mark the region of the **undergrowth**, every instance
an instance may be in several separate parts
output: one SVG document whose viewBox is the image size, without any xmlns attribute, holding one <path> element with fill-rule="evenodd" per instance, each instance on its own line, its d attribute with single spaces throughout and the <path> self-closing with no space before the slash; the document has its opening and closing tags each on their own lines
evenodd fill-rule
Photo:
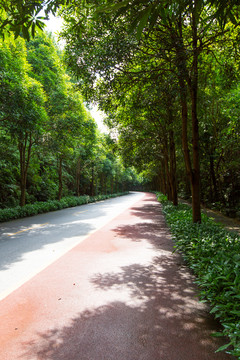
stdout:
<svg viewBox="0 0 240 360">
<path fill-rule="evenodd" d="M 164 214 L 171 231 L 175 245 L 176 250 L 181 253 L 190 268 L 194 271 L 200 291 L 200 300 L 209 303 L 211 308 L 211 313 L 219 320 L 222 325 L 222 331 L 214 334 L 216 336 L 225 336 L 229 339 L 228 343 L 220 347 L 217 351 L 224 351 L 240 359 L 240 236 L 232 232 L 225 230 L 221 225 L 217 224 L 204 214 L 202 214 L 202 224 L 192 224 L 192 210 L 188 205 L 182 204 L 175 206 L 170 203 L 164 195 L 157 193 L 158 199 L 162 204 Z"/>
<path fill-rule="evenodd" d="M 122 192 L 124 193 L 119 193 L 104 195 L 90 196 L 86 195 L 77 197 L 73 196 L 62 198 L 60 201 L 56 200 L 52 200 L 45 202 L 36 202 L 32 204 L 28 204 L 22 207 L 18 206 L 13 208 L 0 209 L 0 222 L 2 222 L 20 218 L 31 216 L 52 211 L 60 210 L 64 208 L 72 207 L 81 205 L 89 203 L 103 200 L 119 196 L 128 194 L 128 192 Z"/>
</svg>

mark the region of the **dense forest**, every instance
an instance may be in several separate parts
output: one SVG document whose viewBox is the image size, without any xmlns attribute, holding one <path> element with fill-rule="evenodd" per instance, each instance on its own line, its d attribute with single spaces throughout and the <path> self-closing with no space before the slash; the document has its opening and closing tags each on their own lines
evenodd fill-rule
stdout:
<svg viewBox="0 0 240 360">
<path fill-rule="evenodd" d="M 114 6 L 103 6 L 96 15 L 93 1 L 87 1 L 92 7 L 86 9 L 85 16 L 79 8 L 67 7 L 61 11 L 66 23 L 63 37 L 66 42 L 65 57 L 68 65 L 79 81 L 79 86 L 86 98 L 98 101 L 102 110 L 108 115 L 108 125 L 118 129 L 120 146 L 125 161 L 136 166 L 137 170 L 152 174 L 153 189 L 167 193 L 170 200 L 177 204 L 178 195 L 192 199 L 194 222 L 201 222 L 200 206 L 201 202 L 224 211 L 233 216 L 239 209 L 240 194 L 239 99 L 239 27 L 234 15 L 237 8 L 232 7 L 223 12 L 208 1 L 202 1 L 124 2 Z"/>
<path fill-rule="evenodd" d="M 192 199 L 193 222 L 201 222 L 200 203 L 215 208 L 231 216 L 239 216 L 240 202 L 240 154 L 239 131 L 240 85 L 239 70 L 240 60 L 238 15 L 239 10 L 237 1 L 225 2 L 220 0 L 134 1 L 52 1 L 45 3 L 41 1 L 24 6 L 17 0 L 13 7 L 3 6 L 2 17 L 1 65 L 0 174 L 1 189 L 0 200 L 2 207 L 53 198 L 60 198 L 64 195 L 92 194 L 130 189 L 160 190 L 176 205 L 179 197 Z M 49 36 L 36 30 L 43 27 L 39 13 L 43 6 L 46 16 L 57 11 L 65 21 L 61 35 L 66 48 L 61 52 Z M 94 103 L 106 114 L 106 123 L 115 136 L 100 134 L 84 103 Z M 10 37 L 12 32 L 17 36 L 16 40 Z"/>
<path fill-rule="evenodd" d="M 11 37 L 0 44 L 1 79 L 0 95 L 1 99 L 0 144 L 0 204 L 2 208 L 40 201 L 59 199 L 63 196 L 88 194 L 93 196 L 99 193 L 104 194 L 123 191 L 135 186 L 139 183 L 138 177 L 133 167 L 125 168 L 121 159 L 118 155 L 113 140 L 107 135 L 100 133 L 94 120 L 84 104 L 83 99 L 73 80 L 68 74 L 62 60 L 62 55 L 52 37 L 44 33 L 40 33 L 27 43 L 21 36 L 15 40 Z"/>
</svg>

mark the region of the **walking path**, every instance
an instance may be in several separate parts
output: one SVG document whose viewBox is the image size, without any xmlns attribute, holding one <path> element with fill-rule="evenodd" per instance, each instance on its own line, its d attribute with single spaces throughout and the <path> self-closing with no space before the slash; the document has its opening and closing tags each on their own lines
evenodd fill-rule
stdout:
<svg viewBox="0 0 240 360">
<path fill-rule="evenodd" d="M 1 341 L 0 360 L 158 360 L 229 360 L 233 358 L 223 353 L 215 353 L 216 349 L 223 344 L 221 339 L 211 337 L 211 333 L 218 330 L 218 325 L 209 314 L 206 305 L 199 302 L 193 276 L 184 265 L 179 254 L 172 253 L 173 245 L 161 211 L 161 207 L 154 194 L 146 194 L 143 198 L 99 230 L 94 233 L 58 260 L 0 302 L 0 335 Z"/>
<path fill-rule="evenodd" d="M 232 218 L 229 217 L 224 215 L 218 211 L 209 209 L 203 206 L 202 207 L 202 211 L 204 212 L 217 223 L 219 223 L 223 225 L 227 230 L 234 231 L 240 234 L 240 222 L 238 219 Z M 191 206 L 191 203 L 188 201 L 181 199 L 179 199 L 179 201 L 190 206 Z"/>
<path fill-rule="evenodd" d="M 203 211 L 216 222 L 219 223 L 221 223 L 227 230 L 238 232 L 240 235 L 240 221 L 236 219 L 228 217 L 224 215 L 217 211 L 208 209 L 204 207 L 203 206 Z"/>
</svg>

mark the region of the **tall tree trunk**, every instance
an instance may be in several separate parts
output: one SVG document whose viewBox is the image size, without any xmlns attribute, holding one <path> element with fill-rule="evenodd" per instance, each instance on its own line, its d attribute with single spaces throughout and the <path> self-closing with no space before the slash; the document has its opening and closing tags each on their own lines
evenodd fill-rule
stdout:
<svg viewBox="0 0 240 360">
<path fill-rule="evenodd" d="M 32 134 L 28 135 L 26 132 L 24 142 L 20 141 L 18 144 L 18 147 L 20 159 L 20 189 L 21 193 L 20 198 L 20 206 L 24 206 L 26 202 L 26 190 L 27 174 L 29 166 L 31 153 L 32 145 L 33 145 L 32 138 Z"/>
<path fill-rule="evenodd" d="M 26 179 L 25 175 L 21 175 L 20 186 L 20 192 L 21 190 L 20 199 L 20 205 L 21 207 L 25 205 L 26 203 Z"/>
<path fill-rule="evenodd" d="M 62 161 L 63 159 L 61 155 L 58 162 L 58 178 L 59 182 L 58 195 L 58 200 L 60 201 L 62 197 L 63 182 L 62 179 Z"/>
<path fill-rule="evenodd" d="M 161 178 L 162 182 L 161 180 L 161 186 L 162 190 L 161 190 L 164 195 L 168 194 L 167 193 L 167 189 L 166 178 L 165 168 L 164 159 L 161 159 L 161 168 L 162 166 Z"/>
<path fill-rule="evenodd" d="M 101 194 L 104 194 L 104 176 L 103 172 L 101 172 L 100 181 Z"/>
<path fill-rule="evenodd" d="M 182 142 L 186 171 L 191 183 L 192 204 L 193 218 L 194 223 L 201 223 L 200 193 L 200 176 L 199 153 L 199 136 L 197 112 L 197 100 L 198 78 L 198 61 L 197 38 L 197 30 L 195 17 L 193 9 L 192 29 L 193 39 L 193 74 L 190 79 L 187 69 L 186 62 L 186 58 L 182 35 L 182 20 L 180 16 L 179 21 L 179 38 L 176 44 L 177 65 L 178 71 L 178 78 L 180 90 L 180 94 L 182 113 Z M 188 144 L 188 117 L 187 94 L 187 84 L 189 84 L 191 99 L 192 131 L 193 159 L 193 163 L 192 165 Z"/>
<path fill-rule="evenodd" d="M 214 192 L 213 190 L 214 196 L 214 201 L 218 201 L 219 199 L 217 183 L 215 172 L 214 165 L 213 155 L 211 153 L 210 155 L 210 176 L 212 181 Z"/>
<path fill-rule="evenodd" d="M 168 104 L 167 108 L 168 116 L 168 129 L 169 145 L 167 151 L 168 149 L 169 157 L 169 177 L 171 188 L 171 199 L 173 203 L 174 206 L 178 205 L 177 183 L 176 172 L 176 156 L 175 147 L 174 136 L 174 132 L 173 128 L 174 120 L 172 105 L 172 98 L 170 95 L 168 98 Z"/>
<path fill-rule="evenodd" d="M 94 166 L 92 166 L 92 174 L 90 186 L 90 195 L 93 196 L 94 196 Z"/>
<path fill-rule="evenodd" d="M 174 200 L 172 198 L 172 186 L 170 174 L 169 169 L 169 165 L 168 148 L 168 142 L 167 137 L 165 137 L 162 144 L 163 146 L 163 152 L 164 162 L 166 178 L 166 188 L 168 200 L 170 201 Z"/>
<path fill-rule="evenodd" d="M 76 192 L 77 196 L 80 196 L 80 184 L 81 168 L 81 161 L 80 156 L 77 160 L 76 169 Z"/>
<path fill-rule="evenodd" d="M 156 181 L 157 183 L 156 190 L 162 192 L 163 194 L 163 188 L 162 183 L 163 179 L 162 181 L 162 175 L 160 172 L 157 177 L 157 181 Z"/>
<path fill-rule="evenodd" d="M 193 48 L 193 71 L 192 78 L 190 84 L 191 100 L 192 112 L 191 110 L 192 120 L 192 147 L 193 159 L 192 182 L 192 198 L 193 220 L 194 223 L 200 223 L 201 221 L 200 193 L 200 173 L 199 150 L 199 127 L 197 113 L 197 103 L 198 81 L 198 59 L 197 36 L 197 27 L 196 14 L 197 10 L 196 8 L 198 0 L 195 0 L 193 5 L 192 18 L 192 26 Z"/>
<path fill-rule="evenodd" d="M 106 196 L 107 194 L 107 177 L 105 174 L 104 179 L 105 177 L 104 185 L 104 190 L 105 188 L 104 192 Z"/>
<path fill-rule="evenodd" d="M 24 206 L 26 202 L 26 173 L 25 150 L 25 146 L 23 143 L 19 143 L 18 147 L 19 151 L 20 159 L 20 206 Z"/>
<path fill-rule="evenodd" d="M 111 194 L 113 194 L 114 190 L 114 178 L 112 175 L 111 184 Z"/>
<path fill-rule="evenodd" d="M 174 138 L 174 134 L 173 130 L 170 130 L 169 136 L 170 156 L 170 175 L 171 181 L 172 197 L 173 205 L 178 205 L 178 198 L 177 187 L 176 168 L 176 155 Z"/>
</svg>

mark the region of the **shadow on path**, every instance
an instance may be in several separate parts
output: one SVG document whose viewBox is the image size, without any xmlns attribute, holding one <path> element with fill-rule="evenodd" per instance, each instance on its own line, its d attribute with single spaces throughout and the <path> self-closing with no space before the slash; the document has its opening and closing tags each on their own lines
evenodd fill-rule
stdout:
<svg viewBox="0 0 240 360">
<path fill-rule="evenodd" d="M 218 330 L 218 325 L 208 313 L 206 305 L 199 303 L 197 296 L 197 287 L 193 284 L 194 278 L 184 265 L 180 256 L 172 253 L 173 245 L 158 204 L 153 195 L 149 195 L 139 205 L 131 208 L 131 221 L 127 221 L 112 229 L 113 235 L 119 244 L 130 241 L 154 251 L 152 258 L 144 263 L 136 257 L 134 262 L 128 266 L 122 266 L 117 270 L 110 272 L 98 271 L 88 280 L 92 287 L 91 297 L 114 293 L 119 294 L 119 301 L 111 301 L 102 306 L 85 310 L 81 312 L 71 320 L 71 324 L 39 334 L 40 339 L 37 343 L 31 342 L 25 343 L 26 352 L 21 358 L 26 359 L 32 359 L 32 354 L 36 354 L 34 359 L 43 360 L 170 360 L 229 360 L 234 358 L 223 353 L 215 353 L 216 349 L 222 345 L 222 340 L 211 337 L 211 333 Z"/>
</svg>

